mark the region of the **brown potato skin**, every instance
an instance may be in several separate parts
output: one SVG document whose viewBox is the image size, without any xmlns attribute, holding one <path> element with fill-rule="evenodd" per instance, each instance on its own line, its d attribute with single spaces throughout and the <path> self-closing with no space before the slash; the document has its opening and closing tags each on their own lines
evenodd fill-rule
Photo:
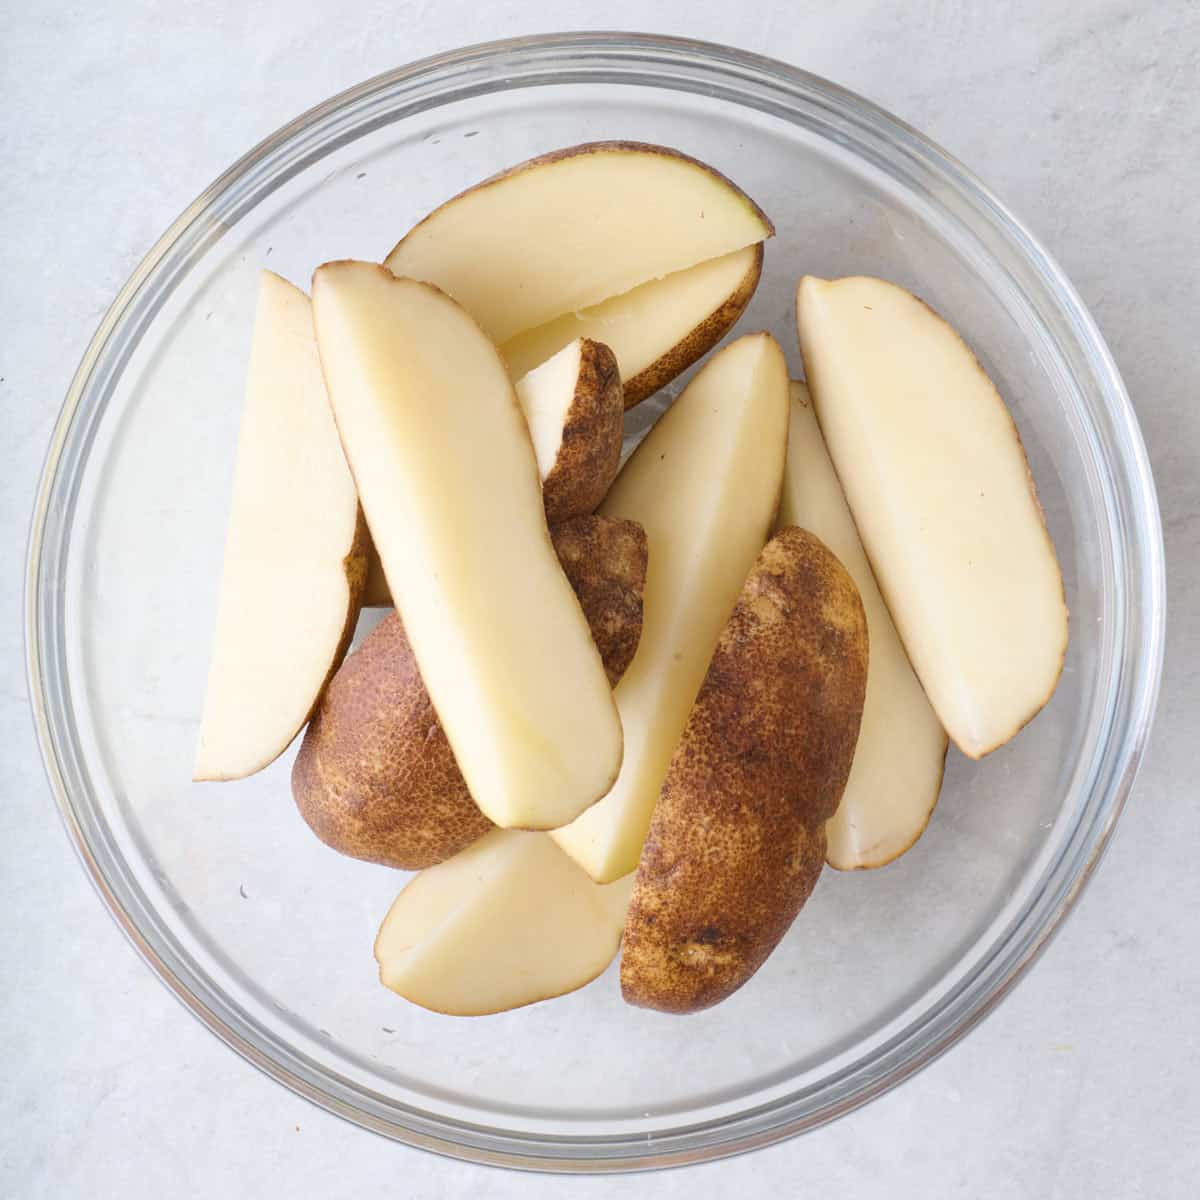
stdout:
<svg viewBox="0 0 1200 1200">
<path fill-rule="evenodd" d="M 388 608 L 394 607 L 382 565 L 368 530 L 367 539 L 365 581 L 363 588 L 361 604 L 363 608 L 383 607 Z"/>
<path fill-rule="evenodd" d="M 760 281 L 764 259 L 764 245 L 759 243 L 750 269 L 732 294 L 700 324 L 691 330 L 685 338 L 670 348 L 665 354 L 624 383 L 624 402 L 627 410 L 646 399 L 690 367 L 720 341 L 739 319 L 752 298 Z"/>
<path fill-rule="evenodd" d="M 836 557 L 812 533 L 789 527 L 768 543 L 750 574 L 722 635 L 666 778 L 643 851 L 624 932 L 621 983 L 626 1002 L 671 1013 L 692 1013 L 724 1000 L 752 976 L 783 937 L 816 884 L 825 860 L 825 823 L 839 805 L 857 741 L 867 678 L 868 638 L 865 615 L 855 583 Z"/>
<path fill-rule="evenodd" d="M 494 827 L 473 802 L 424 683 L 398 613 L 385 617 L 332 677 L 310 722 L 292 770 L 292 793 L 301 815 L 321 841 L 348 856 L 407 870 L 420 870 L 451 857 Z M 617 681 L 634 654 L 640 632 L 647 549 L 644 531 L 633 521 L 586 515 L 551 533 L 566 575 L 576 591 L 612 684 Z"/>
<path fill-rule="evenodd" d="M 553 466 L 542 483 L 544 504 L 548 523 L 552 526 L 594 511 L 610 488 L 619 468 L 624 429 L 623 418 L 625 404 L 617 360 L 608 346 L 590 339 L 580 339 L 580 370 L 573 399 L 564 425 L 561 444 Z"/>
<path fill-rule="evenodd" d="M 564 573 L 575 591 L 603 661 L 610 685 L 615 687 L 633 659 L 640 639 L 643 613 L 643 598 L 648 560 L 648 544 L 644 529 L 636 521 L 590 514 L 553 527 L 550 533 Z"/>
</svg>

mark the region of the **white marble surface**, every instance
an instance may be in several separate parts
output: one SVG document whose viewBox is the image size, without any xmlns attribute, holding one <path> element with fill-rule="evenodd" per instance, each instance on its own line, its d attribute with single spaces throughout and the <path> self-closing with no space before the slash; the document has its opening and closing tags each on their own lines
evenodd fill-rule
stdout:
<svg viewBox="0 0 1200 1200">
<path fill-rule="evenodd" d="M 658 5 L 507 0 L 479 6 L 420 0 L 225 0 L 181 6 L 135 0 L 0 5 L 0 399 L 3 405 L 0 571 L 0 937 L 5 951 L 0 972 L 0 1196 L 357 1196 L 376 1189 L 407 1197 L 763 1195 L 1071 1197 L 1193 1196 L 1200 1171 L 1200 903 L 1196 664 L 1200 649 L 1200 365 L 1194 328 L 1200 308 L 1200 8 L 1190 0 L 1148 5 L 1129 0 L 976 4 L 842 0 L 835 6 L 674 0 Z M 123 941 L 80 871 L 53 811 L 30 729 L 21 650 L 21 570 L 29 508 L 48 433 L 75 364 L 110 298 L 158 233 L 233 157 L 297 112 L 372 73 L 460 42 L 552 28 L 644 28 L 728 42 L 801 64 L 866 94 L 923 129 L 978 170 L 1037 231 L 1073 277 L 1109 339 L 1140 414 L 1159 485 L 1167 540 L 1171 613 L 1164 691 L 1150 751 L 1114 847 L 1075 915 L 1034 972 L 976 1033 L 922 1075 L 867 1109 L 804 1139 L 718 1165 L 627 1181 L 519 1177 L 406 1150 L 344 1124 L 278 1088 L 217 1043 L 159 985 Z"/>
</svg>

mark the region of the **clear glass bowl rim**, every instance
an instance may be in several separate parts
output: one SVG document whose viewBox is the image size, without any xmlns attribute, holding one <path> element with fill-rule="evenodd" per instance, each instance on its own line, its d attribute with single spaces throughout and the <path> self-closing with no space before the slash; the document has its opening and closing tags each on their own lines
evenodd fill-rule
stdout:
<svg viewBox="0 0 1200 1200">
<path fill-rule="evenodd" d="M 145 961 L 191 1012 L 228 1045 L 268 1075 L 333 1113 L 404 1143 L 471 1161 L 529 1169 L 586 1172 L 644 1169 L 704 1161 L 770 1144 L 836 1119 L 895 1086 L 942 1054 L 992 1010 L 1046 946 L 1097 866 L 1131 787 L 1152 723 L 1162 667 L 1165 624 L 1165 580 L 1161 523 L 1148 459 L 1129 399 L 1103 339 L 1070 282 L 1038 242 L 964 166 L 915 130 L 856 94 L 800 69 L 740 50 L 694 40 L 620 32 L 546 34 L 469 46 L 381 74 L 324 102 L 277 131 L 236 162 L 193 202 L 147 254 L 105 315 L 74 376 L 50 443 L 32 517 L 26 580 L 26 655 L 31 706 L 49 781 L 72 844 L 110 913 Z M 859 152 L 868 145 L 882 169 L 915 173 L 939 187 L 939 200 L 1012 271 L 1059 346 L 1072 350 L 1099 401 L 1088 413 L 1103 469 L 1117 592 L 1113 668 L 1107 698 L 1108 733 L 1095 763 L 1086 804 L 1064 852 L 1048 868 L 1035 893 L 970 975 L 878 1050 L 810 1089 L 706 1123 L 678 1127 L 654 1138 L 535 1136 L 448 1120 L 348 1087 L 241 1020 L 211 983 L 186 969 L 129 887 L 104 832 L 92 819 L 62 652 L 63 598 L 55 584 L 69 544 L 80 475 L 100 416 L 128 354 L 188 265 L 219 234 L 220 222 L 245 212 L 268 190 L 340 145 L 410 112 L 510 88 L 568 83 L 630 83 L 709 95 L 796 120 L 799 109 L 820 110 L 833 137 L 841 130 Z"/>
</svg>

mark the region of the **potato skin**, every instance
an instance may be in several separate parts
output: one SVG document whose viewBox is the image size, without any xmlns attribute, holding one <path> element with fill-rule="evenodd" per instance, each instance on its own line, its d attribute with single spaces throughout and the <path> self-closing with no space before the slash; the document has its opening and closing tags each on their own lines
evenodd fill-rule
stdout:
<svg viewBox="0 0 1200 1200">
<path fill-rule="evenodd" d="M 562 440 L 555 462 L 542 484 L 547 521 L 551 526 L 594 511 L 610 488 L 619 468 L 624 429 L 623 417 L 625 406 L 621 381 L 616 357 L 608 346 L 590 339 L 580 339 L 580 369 L 574 397 L 563 429 Z"/>
<path fill-rule="evenodd" d="M 648 560 L 648 544 L 644 529 L 636 521 L 597 515 L 579 517 L 551 528 L 551 536 L 563 570 L 576 593 L 602 659 L 611 687 L 616 685 L 632 661 L 640 639 L 643 611 L 643 598 Z"/>
<path fill-rule="evenodd" d="M 355 526 L 351 547 L 344 559 L 343 564 L 349 595 L 346 621 L 330 662 L 328 670 L 306 719 L 310 721 L 319 706 L 324 692 L 344 660 L 351 644 L 361 610 L 364 606 L 371 558 L 373 547 L 361 504 L 357 509 Z"/>
<path fill-rule="evenodd" d="M 302 817 L 324 843 L 349 856 L 406 870 L 419 870 L 453 856 L 494 827 L 474 803 L 422 679 L 398 613 L 386 616 L 332 677 L 306 732 L 292 771 L 292 794 Z M 564 571 L 580 599 L 611 682 L 618 679 L 632 657 L 640 635 L 647 548 L 644 532 L 636 522 L 588 515 L 551 532 Z"/>
<path fill-rule="evenodd" d="M 665 781 L 644 848 L 624 932 L 620 985 L 628 1003 L 674 1013 L 694 1012 L 720 1002 L 747 981 L 776 947 L 813 889 L 824 863 L 826 821 L 837 809 L 853 758 L 865 694 L 868 656 L 867 624 L 857 588 L 837 558 L 812 534 L 789 527 L 768 543 L 748 578 L 718 645 Z"/>
<path fill-rule="evenodd" d="M 690 367 L 720 341 L 739 319 L 752 298 L 760 280 L 764 258 L 764 246 L 759 242 L 752 266 L 731 295 L 700 324 L 693 328 L 684 339 L 672 346 L 666 353 L 625 382 L 623 386 L 624 405 L 627 410 L 642 402 Z"/>
</svg>

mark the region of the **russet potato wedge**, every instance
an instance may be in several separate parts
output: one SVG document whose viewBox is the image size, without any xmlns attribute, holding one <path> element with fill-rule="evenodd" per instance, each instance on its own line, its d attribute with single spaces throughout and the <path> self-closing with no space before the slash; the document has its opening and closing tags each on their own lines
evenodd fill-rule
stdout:
<svg viewBox="0 0 1200 1200">
<path fill-rule="evenodd" d="M 824 863 L 826 823 L 837 807 L 853 758 L 867 682 L 868 642 L 866 618 L 853 580 L 829 549 L 812 534 L 793 528 L 782 530 L 763 550 L 719 639 L 712 660 L 663 784 L 636 877 L 623 938 L 621 986 L 627 1002 L 672 1013 L 694 1012 L 723 1000 L 755 974 L 786 932 L 815 885 Z"/>
<path fill-rule="evenodd" d="M 626 142 L 599 142 L 563 149 L 526 162 L 451 199 L 420 221 L 389 254 L 384 264 L 396 274 L 432 283 L 446 291 L 473 315 L 497 345 L 554 319 L 631 291 L 639 285 L 757 243 L 773 234 L 771 223 L 747 195 L 714 169 L 669 148 Z"/>
<path fill-rule="evenodd" d="M 800 526 L 822 539 L 851 575 L 863 600 L 870 640 L 870 660 L 861 727 L 851 770 L 839 808 L 827 825 L 826 862 L 841 871 L 883 866 L 907 850 L 924 831 L 940 791 L 948 739 L 913 671 L 877 585 L 827 451 L 804 383 L 793 382 L 788 448 L 778 527 Z"/>
<path fill-rule="evenodd" d="M 1017 429 L 999 393 L 955 330 L 921 301 L 893 283 L 862 276 L 831 281 L 808 277 L 800 282 L 797 298 L 798 333 L 808 379 L 821 429 L 879 586 L 914 669 L 951 740 L 967 755 L 977 759 L 1012 738 L 1049 700 L 1060 674 L 1067 644 L 1068 620 L 1061 575 Z"/>
<path fill-rule="evenodd" d="M 317 269 L 313 281 L 313 314 L 322 366 L 338 430 L 384 572 L 426 686 L 475 802 L 497 825 L 551 829 L 571 820 L 609 790 L 622 757 L 622 728 L 602 664 L 582 611 L 553 550 L 544 515 L 539 475 L 529 434 L 502 360 L 472 318 L 450 298 L 429 284 L 398 278 L 376 264 L 337 261 Z"/>
<path fill-rule="evenodd" d="M 235 470 L 215 633 L 194 772 L 196 780 L 233 780 L 258 772 L 283 752 L 306 722 L 326 682 L 341 662 L 357 619 L 366 572 L 367 532 L 330 411 L 313 334 L 311 305 L 305 294 L 271 272 L 262 272 Z"/>
<path fill-rule="evenodd" d="M 515 378 L 537 366 L 575 338 L 589 337 L 608 345 L 616 356 L 622 379 L 625 408 L 638 404 L 682 373 L 717 343 L 737 321 L 751 299 L 761 276 L 764 246 L 759 243 L 648 282 L 594 306 L 569 313 L 512 339 L 499 348 Z"/>
<path fill-rule="evenodd" d="M 577 820 L 551 834 L 598 882 L 609 882 L 635 869 L 654 805 L 721 629 L 768 534 L 779 500 L 787 436 L 789 379 L 782 351 L 771 336 L 759 333 L 738 338 L 709 361 L 635 451 L 602 505 L 601 513 L 637 521 L 647 532 L 648 560 L 642 634 L 636 654 L 615 692 L 626 736 L 626 752 L 621 772 L 611 791 Z"/>
<path fill-rule="evenodd" d="M 330 681 L 306 732 L 292 770 L 292 794 L 303 818 L 322 841 L 343 854 L 400 869 L 417 870 L 448 859 L 494 827 L 473 800 L 422 679 L 400 616 L 392 612 L 373 629 Z M 592 515 L 577 518 L 551 531 L 556 551 L 584 611 L 611 684 L 618 682 L 636 650 L 642 619 L 642 597 L 647 563 L 645 534 L 634 522 Z"/>
<path fill-rule="evenodd" d="M 423 871 L 400 892 L 381 925 L 374 947 L 382 983 L 406 999 L 433 1011 L 456 1016 L 478 1016 L 506 1011 L 576 990 L 600 975 L 617 954 L 632 880 L 598 886 L 544 834 L 496 829 L 448 861 Z"/>
<path fill-rule="evenodd" d="M 546 518 L 551 525 L 594 511 L 610 488 L 619 467 L 624 428 L 621 379 L 614 354 L 606 345 L 586 338 L 575 339 L 515 383 L 516 394 L 527 423 L 541 477 Z"/>
</svg>

